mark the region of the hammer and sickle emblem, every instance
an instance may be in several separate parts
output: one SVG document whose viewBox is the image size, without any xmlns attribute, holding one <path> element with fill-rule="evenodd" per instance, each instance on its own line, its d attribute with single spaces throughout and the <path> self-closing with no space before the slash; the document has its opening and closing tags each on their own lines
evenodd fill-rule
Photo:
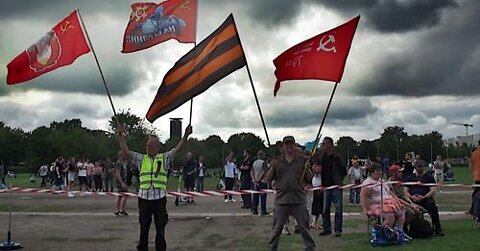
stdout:
<svg viewBox="0 0 480 251">
<path fill-rule="evenodd" d="M 68 32 L 68 29 L 73 29 L 74 27 L 75 26 L 71 25 L 69 21 L 65 21 L 60 27 L 60 28 L 62 32 L 63 35 L 67 30 Z"/>
<path fill-rule="evenodd" d="M 332 45 L 335 41 L 335 37 L 332 35 L 328 35 L 328 39 L 327 40 L 324 38 L 327 38 L 327 35 L 324 35 L 321 39 L 318 46 L 317 51 L 323 50 L 324 51 L 328 52 L 332 51 L 335 53 L 336 53 L 336 49 L 335 46 L 327 47 L 331 42 Z"/>
<path fill-rule="evenodd" d="M 188 10 L 190 10 L 190 1 L 188 0 L 185 1 L 184 0 L 180 6 L 180 8 Z"/>
</svg>

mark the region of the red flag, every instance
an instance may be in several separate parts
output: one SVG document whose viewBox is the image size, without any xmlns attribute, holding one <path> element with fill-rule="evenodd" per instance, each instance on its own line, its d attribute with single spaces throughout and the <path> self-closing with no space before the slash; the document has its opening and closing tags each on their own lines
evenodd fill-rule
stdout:
<svg viewBox="0 0 480 251">
<path fill-rule="evenodd" d="M 11 61 L 7 66 L 8 70 L 7 79 L 7 84 L 11 85 L 30 80 L 55 69 L 63 66 L 72 64 L 78 57 L 91 51 L 87 44 L 79 21 L 77 9 L 61 21 L 35 43 Z"/>
<path fill-rule="evenodd" d="M 169 0 L 159 4 L 151 3 L 135 3 L 131 5 L 132 11 L 129 22 L 126 28 L 124 36 L 123 48 L 122 53 L 128 53 L 133 52 L 151 47 L 157 44 L 173 38 L 182 43 L 192 43 L 196 42 L 197 0 Z"/>
<path fill-rule="evenodd" d="M 328 31 L 311 38 L 292 47 L 280 55 L 273 61 L 276 68 L 275 75 L 277 79 L 274 90 L 274 97 L 280 87 L 280 82 L 287 80 L 294 80 L 317 79 L 325 80 L 329 81 L 340 82 L 342 77 L 347 58 L 360 16 L 358 16 L 348 22 Z"/>
</svg>

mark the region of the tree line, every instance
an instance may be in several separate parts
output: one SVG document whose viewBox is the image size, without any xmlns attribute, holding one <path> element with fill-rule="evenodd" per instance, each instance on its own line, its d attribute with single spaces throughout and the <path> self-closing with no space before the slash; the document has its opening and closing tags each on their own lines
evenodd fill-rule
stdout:
<svg viewBox="0 0 480 251">
<path fill-rule="evenodd" d="M 24 171 L 35 172 L 41 164 L 48 164 L 54 161 L 58 156 L 82 158 L 88 158 L 92 160 L 110 158 L 115 159 L 119 149 L 116 135 L 117 119 L 124 125 L 130 149 L 141 153 L 145 152 L 145 143 L 149 135 L 158 135 L 157 131 L 143 119 L 127 111 L 121 111 L 116 118 L 112 117 L 109 122 L 109 131 L 93 130 L 83 127 L 80 119 L 67 119 L 62 122 L 53 122 L 48 126 L 41 126 L 27 133 L 20 128 L 12 128 L 0 121 L 0 160 L 7 166 L 16 166 Z M 357 141 L 349 136 L 343 136 L 336 141 L 336 150 L 346 160 L 356 155 L 360 158 L 388 157 L 391 161 L 402 160 L 406 152 L 413 151 L 427 161 L 439 154 L 446 158 L 463 158 L 469 155 L 470 147 L 466 145 L 456 146 L 443 144 L 442 135 L 435 131 L 422 135 L 409 135 L 402 127 L 395 126 L 385 128 L 379 138 L 372 140 L 364 140 Z M 249 148 L 254 156 L 258 150 L 265 150 L 268 156 L 278 156 L 280 142 L 276 142 L 275 146 L 267 147 L 265 142 L 255 134 L 242 132 L 230 136 L 226 143 L 217 135 L 212 135 L 202 140 L 190 138 L 185 148 L 179 153 L 174 161 L 174 166 L 181 166 L 186 153 L 191 151 L 197 159 L 199 155 L 205 156 L 205 165 L 210 168 L 222 167 L 224 158 L 231 150 L 235 153 L 238 160 L 242 160 L 242 151 Z M 169 150 L 177 144 L 180 139 L 175 137 L 164 140 L 160 134 L 161 143 L 161 151 Z"/>
</svg>

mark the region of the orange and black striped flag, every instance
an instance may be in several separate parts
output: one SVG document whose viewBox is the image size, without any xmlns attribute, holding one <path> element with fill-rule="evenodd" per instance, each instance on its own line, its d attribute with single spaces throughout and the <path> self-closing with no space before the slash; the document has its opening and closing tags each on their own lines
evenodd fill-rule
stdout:
<svg viewBox="0 0 480 251">
<path fill-rule="evenodd" d="M 158 118 L 175 109 L 190 99 L 200 94 L 205 91 L 214 84 L 231 73 L 241 68 L 246 65 L 246 59 L 244 53 L 232 14 L 231 13 L 221 26 L 175 63 L 174 67 L 167 72 L 153 102 L 152 103 L 146 115 L 147 120 L 152 123 Z"/>
</svg>

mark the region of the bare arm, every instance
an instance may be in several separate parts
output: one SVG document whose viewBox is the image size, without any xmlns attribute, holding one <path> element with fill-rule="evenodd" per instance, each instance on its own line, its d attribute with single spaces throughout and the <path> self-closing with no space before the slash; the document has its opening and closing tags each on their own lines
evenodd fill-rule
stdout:
<svg viewBox="0 0 480 251">
<path fill-rule="evenodd" d="M 117 126 L 118 130 L 118 137 L 120 149 L 121 149 L 124 155 L 125 156 L 129 159 L 132 159 L 132 156 L 128 147 L 126 143 L 125 134 L 125 130 L 122 125 L 121 126 L 119 122 Z"/>
<path fill-rule="evenodd" d="M 276 169 L 278 164 L 276 160 L 271 160 L 270 165 L 271 163 L 271 166 L 267 173 L 266 178 L 267 181 L 270 182 L 271 182 L 277 178 L 276 175 Z"/>
<path fill-rule="evenodd" d="M 192 126 L 190 125 L 188 125 L 185 130 L 184 135 L 180 141 L 175 148 L 175 151 L 178 152 L 182 150 L 187 140 L 189 135 L 193 132 Z"/>
</svg>

